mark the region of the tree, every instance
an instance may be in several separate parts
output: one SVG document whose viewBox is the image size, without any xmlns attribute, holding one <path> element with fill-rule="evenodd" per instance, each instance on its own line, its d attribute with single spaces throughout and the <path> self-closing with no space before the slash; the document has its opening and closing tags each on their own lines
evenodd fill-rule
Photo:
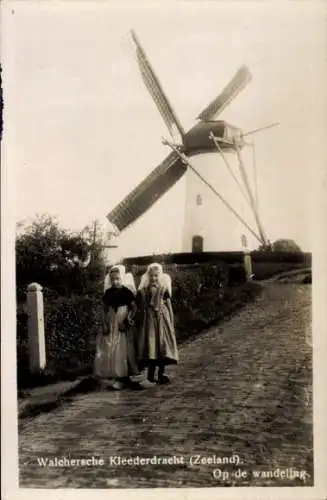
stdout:
<svg viewBox="0 0 327 500">
<path fill-rule="evenodd" d="M 54 290 L 57 294 L 69 296 L 73 294 L 85 295 L 102 292 L 104 267 L 102 256 L 101 242 L 89 227 L 78 233 L 75 233 L 59 228 L 58 222 L 48 214 L 37 217 L 31 224 L 19 223 L 16 241 L 16 282 L 19 289 L 24 289 L 30 282 L 38 282 L 44 287 Z"/>
<path fill-rule="evenodd" d="M 301 250 L 294 240 L 290 239 L 279 239 L 272 243 L 268 240 L 266 244 L 263 244 L 258 247 L 257 251 L 264 252 L 293 252 L 291 253 L 301 252 Z"/>
<path fill-rule="evenodd" d="M 301 252 L 300 248 L 294 240 L 290 239 L 277 239 L 272 245 L 272 250 L 275 252 L 293 252 L 291 253 Z"/>
</svg>

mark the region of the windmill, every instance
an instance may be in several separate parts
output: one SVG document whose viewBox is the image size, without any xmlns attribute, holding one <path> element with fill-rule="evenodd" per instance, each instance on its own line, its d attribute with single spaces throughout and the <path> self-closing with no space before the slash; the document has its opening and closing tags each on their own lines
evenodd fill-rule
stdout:
<svg viewBox="0 0 327 500">
<path fill-rule="evenodd" d="M 130 31 L 138 66 L 144 83 L 165 123 L 172 138 L 171 143 L 164 138 L 163 143 L 167 145 L 171 150 L 170 154 L 129 194 L 106 216 L 109 221 L 119 233 L 132 224 L 148 210 L 183 177 L 187 170 L 192 170 L 196 174 L 197 180 L 205 184 L 224 203 L 255 238 L 262 244 L 266 244 L 266 237 L 260 220 L 256 203 L 241 156 L 241 150 L 246 145 L 245 136 L 256 132 L 260 129 L 245 134 L 237 127 L 229 124 L 223 120 L 216 120 L 217 117 L 247 85 L 251 81 L 252 77 L 246 66 L 242 66 L 223 90 L 197 117 L 198 122 L 189 131 L 185 132 L 164 92 L 158 79 L 134 31 Z M 216 151 L 222 156 L 226 164 L 230 168 L 225 152 L 232 152 L 238 156 L 241 176 L 244 184 L 247 199 L 255 217 L 258 233 L 254 231 L 213 186 L 191 165 L 190 158 L 198 154 L 210 153 Z"/>
</svg>

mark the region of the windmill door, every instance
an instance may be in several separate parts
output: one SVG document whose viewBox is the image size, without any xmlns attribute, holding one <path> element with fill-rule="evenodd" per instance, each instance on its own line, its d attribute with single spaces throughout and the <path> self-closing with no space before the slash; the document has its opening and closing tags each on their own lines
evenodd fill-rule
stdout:
<svg viewBox="0 0 327 500">
<path fill-rule="evenodd" d="M 192 238 L 192 252 L 196 253 L 197 252 L 203 252 L 203 237 L 199 235 L 197 235 Z"/>
</svg>

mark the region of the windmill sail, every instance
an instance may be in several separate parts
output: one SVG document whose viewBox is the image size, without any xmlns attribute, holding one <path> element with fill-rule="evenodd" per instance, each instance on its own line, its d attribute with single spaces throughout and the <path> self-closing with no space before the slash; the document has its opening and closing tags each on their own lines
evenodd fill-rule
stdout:
<svg viewBox="0 0 327 500">
<path fill-rule="evenodd" d="M 168 100 L 146 56 L 134 32 L 131 30 L 131 35 L 136 53 L 136 57 L 143 81 L 159 111 L 172 137 L 175 138 L 176 128 L 182 138 L 185 133 Z"/>
<path fill-rule="evenodd" d="M 157 167 L 121 202 L 107 215 L 107 220 L 121 231 L 134 222 L 141 216 L 173 186 L 183 175 L 187 168 L 176 153 L 172 153 Z"/>
<path fill-rule="evenodd" d="M 232 79 L 223 90 L 220 95 L 211 102 L 200 114 L 197 119 L 204 121 L 209 121 L 218 116 L 226 107 L 251 80 L 252 78 L 251 74 L 246 66 L 242 66 L 235 75 Z"/>
</svg>

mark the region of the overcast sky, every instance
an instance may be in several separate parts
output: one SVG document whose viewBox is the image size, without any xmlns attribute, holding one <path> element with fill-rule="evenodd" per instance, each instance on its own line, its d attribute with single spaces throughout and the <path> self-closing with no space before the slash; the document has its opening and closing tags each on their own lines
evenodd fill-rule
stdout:
<svg viewBox="0 0 327 500">
<path fill-rule="evenodd" d="M 160 139 L 168 134 L 157 110 L 143 85 L 132 57 L 127 35 L 131 28 L 135 29 L 183 126 L 187 129 L 193 125 L 198 114 L 221 90 L 242 63 L 248 64 L 254 79 L 221 116 L 246 131 L 278 121 L 280 126 L 255 136 L 259 189 L 259 205 L 264 226 L 271 240 L 281 237 L 294 238 L 304 250 L 310 250 L 310 183 L 320 158 L 322 141 L 322 94 L 327 81 L 323 74 L 324 24 L 323 5 L 312 2 L 254 3 L 242 2 L 190 4 L 183 2 L 164 7 L 111 7 L 107 4 L 45 3 L 32 4 L 17 4 L 10 25 L 10 57 L 7 66 L 8 102 L 11 106 L 9 156 L 15 176 L 15 195 L 13 202 L 17 221 L 43 212 L 57 216 L 62 226 L 78 230 L 95 219 L 105 222 L 105 215 L 168 154 Z M 131 228 L 120 236 L 120 250 L 125 256 L 164 251 L 179 251 L 184 220 L 185 178 Z M 242 229 L 217 199 L 216 219 L 221 236 L 219 249 L 239 249 Z M 194 159 L 195 166 L 204 172 L 216 167 L 217 182 L 222 193 L 244 211 L 237 188 L 231 186 L 227 172 L 214 154 Z M 244 156 L 251 172 L 251 155 L 249 150 Z"/>
</svg>

